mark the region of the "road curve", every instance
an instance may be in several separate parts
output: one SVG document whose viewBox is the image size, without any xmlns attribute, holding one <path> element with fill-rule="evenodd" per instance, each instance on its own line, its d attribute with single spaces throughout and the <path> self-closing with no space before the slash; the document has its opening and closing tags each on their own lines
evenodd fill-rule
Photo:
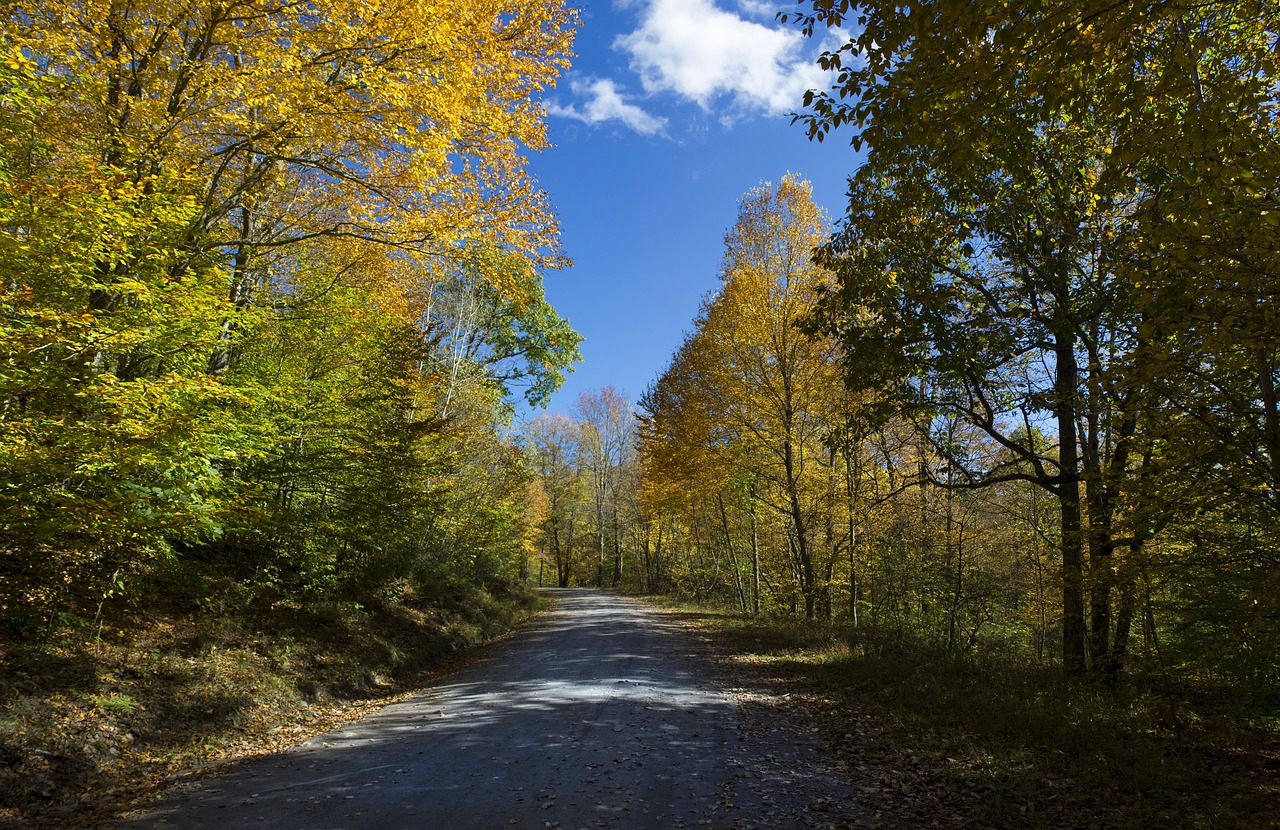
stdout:
<svg viewBox="0 0 1280 830">
<path fill-rule="evenodd" d="M 438 828 L 549 828 L 811 827 L 842 825 L 829 806 L 845 802 L 846 780 L 814 765 L 815 749 L 789 731 L 764 739 L 744 733 L 735 695 L 715 685 L 711 663 L 684 629 L 641 603 L 594 591 L 556 591 L 557 604 L 526 630 L 435 687 L 336 732 L 319 736 L 293 749 L 247 762 L 228 774 L 182 786 L 116 827 L 125 830 L 228 828 L 431 830 Z"/>
</svg>

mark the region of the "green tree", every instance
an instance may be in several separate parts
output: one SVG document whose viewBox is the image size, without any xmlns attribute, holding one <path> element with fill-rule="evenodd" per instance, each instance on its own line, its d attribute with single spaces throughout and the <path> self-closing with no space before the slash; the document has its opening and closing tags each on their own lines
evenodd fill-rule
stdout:
<svg viewBox="0 0 1280 830">
<path fill-rule="evenodd" d="M 67 125 L 58 111 L 62 97 L 79 79 L 50 77 L 15 49 L 0 67 L 0 351 L 0 453 L 4 458 L 0 495 L 0 535 L 11 602 L 42 602 L 70 587 L 91 593 L 113 573 L 131 573 L 141 560 L 167 554 L 172 540 L 191 540 L 219 532 L 233 490 L 218 472 L 218 461 L 235 450 L 235 436 L 225 429 L 224 414 L 240 404 L 241 392 L 218 383 L 204 371 L 227 311 L 218 255 L 193 258 L 180 249 L 199 206 L 199 182 L 172 174 L 133 179 L 80 164 L 61 142 Z M 115 301 L 110 312 L 93 308 L 93 297 L 102 290 L 104 272 L 128 272 L 128 279 L 115 280 Z"/>
<path fill-rule="evenodd" d="M 1195 413 L 1204 386 L 1186 384 L 1186 371 L 1211 366 L 1215 384 L 1247 365 L 1255 400 L 1266 401 L 1275 368 L 1220 339 L 1207 351 L 1192 346 L 1208 328 L 1187 306 L 1203 302 L 1224 320 L 1239 297 L 1251 320 L 1274 279 L 1273 225 L 1266 194 L 1249 184 L 1275 164 L 1275 6 L 1262 3 L 1118 5 L 1086 1 L 1012 11 L 1001 4 L 923 0 L 905 5 L 870 2 L 817 2 L 798 17 L 806 29 L 857 23 L 857 35 L 822 60 L 835 73 L 832 91 L 810 93 L 802 120 L 819 140 L 836 128 L 853 127 L 855 143 L 869 145 L 871 164 L 856 177 L 848 231 L 828 252 L 841 263 L 843 296 L 827 305 L 853 359 L 862 365 L 883 346 L 915 345 L 908 358 L 882 364 L 882 377 L 901 380 L 923 365 L 927 378 L 912 397 L 971 419 L 1013 454 L 1006 462 L 978 465 L 974 485 L 1023 474 L 1050 488 L 1060 503 L 1063 562 L 1064 659 L 1070 672 L 1118 665 L 1132 612 L 1131 583 L 1143 541 L 1161 525 L 1150 467 L 1172 458 L 1162 438 L 1174 436 L 1158 406 L 1163 400 Z M 1049 412 L 1056 423 L 1057 451 L 1046 454 L 1013 437 L 1011 428 L 1040 426 L 1036 411 Z M 1224 292 L 1210 250 L 1234 250 L 1248 289 Z M 1265 458 L 1266 404 L 1254 409 L 1245 443 Z M 1262 470 L 1220 442 L 1227 468 Z M 1240 206 L 1241 224 L 1223 218 L 1222 203 Z M 1111 586 L 1120 584 L 1119 617 L 1113 630 Z M 1113 559 L 1121 541 L 1133 556 L 1128 564 Z M 1180 361 L 1178 375 L 1152 369 Z M 1131 471 L 1140 456 L 1145 473 Z"/>
<path fill-rule="evenodd" d="M 473 379 L 502 389 L 506 393 L 522 388 L 525 400 L 529 406 L 545 406 L 580 357 L 579 345 L 582 339 L 546 300 L 541 275 L 526 263 L 496 250 L 476 251 L 475 258 L 482 261 L 497 260 L 506 265 L 468 263 L 431 288 L 431 298 L 421 323 L 428 337 L 438 344 L 437 350 L 451 384 L 465 383 Z M 485 277 L 500 270 L 506 268 L 500 286 Z"/>
</svg>

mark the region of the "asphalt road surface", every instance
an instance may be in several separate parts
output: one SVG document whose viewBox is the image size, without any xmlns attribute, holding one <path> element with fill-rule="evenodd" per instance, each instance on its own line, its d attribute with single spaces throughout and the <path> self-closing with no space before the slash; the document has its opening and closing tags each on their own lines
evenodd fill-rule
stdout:
<svg viewBox="0 0 1280 830">
<path fill-rule="evenodd" d="M 557 604 L 526 630 L 435 687 L 336 732 L 319 736 L 293 749 L 247 762 L 225 776 L 198 781 L 175 790 L 116 828 L 270 828 L 416 830 L 467 828 L 798 828 L 847 826 L 857 809 L 846 778 L 825 766 L 811 736 L 792 722 L 745 723 L 736 695 L 716 684 L 713 666 L 693 636 L 640 603 L 595 591 L 556 591 Z"/>
</svg>

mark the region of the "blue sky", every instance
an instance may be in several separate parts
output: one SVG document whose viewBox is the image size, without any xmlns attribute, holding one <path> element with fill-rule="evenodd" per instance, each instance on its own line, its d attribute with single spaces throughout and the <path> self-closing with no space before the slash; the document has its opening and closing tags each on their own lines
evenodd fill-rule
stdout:
<svg viewBox="0 0 1280 830">
<path fill-rule="evenodd" d="M 581 392 L 613 384 L 635 401 L 667 364 L 697 312 L 703 296 L 717 286 L 724 234 L 735 220 L 739 198 L 750 188 L 794 171 L 813 182 L 815 199 L 835 217 L 841 213 L 847 177 L 860 162 L 844 136 L 837 134 L 822 144 L 808 141 L 801 126 L 790 124 L 789 113 L 799 109 L 804 90 L 826 84 L 814 61 L 823 44 L 803 40 L 795 28 L 776 23 L 775 12 L 795 9 L 787 0 L 596 0 L 583 4 L 574 65 L 546 100 L 551 148 L 532 158 L 530 166 L 560 216 L 563 247 L 575 266 L 546 276 L 547 298 L 585 338 L 582 361 L 552 402 L 550 409 L 568 412 Z"/>
</svg>

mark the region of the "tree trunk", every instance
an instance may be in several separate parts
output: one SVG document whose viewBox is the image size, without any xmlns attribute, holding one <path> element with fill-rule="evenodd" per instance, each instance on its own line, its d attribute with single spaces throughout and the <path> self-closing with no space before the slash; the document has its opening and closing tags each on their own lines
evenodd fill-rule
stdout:
<svg viewBox="0 0 1280 830">
<path fill-rule="evenodd" d="M 1074 351 L 1074 338 L 1060 333 L 1056 345 L 1055 407 L 1059 432 L 1060 482 L 1057 487 L 1061 516 L 1062 579 L 1063 589 L 1063 665 L 1067 676 L 1082 676 L 1086 669 L 1086 636 L 1083 585 L 1083 552 L 1081 502 L 1075 404 L 1078 392 L 1078 368 Z"/>
<path fill-rule="evenodd" d="M 655 543 L 653 576 L 651 582 L 654 590 L 660 593 L 663 589 L 663 564 L 662 553 L 663 531 L 663 522 L 659 520 Z"/>
<path fill-rule="evenodd" d="M 725 538 L 733 574 L 735 587 L 743 613 L 749 611 L 740 569 L 727 519 L 727 513 L 724 503 L 722 492 L 717 492 L 717 503 L 722 522 L 722 530 Z"/>
<path fill-rule="evenodd" d="M 1107 685 L 1114 687 L 1125 661 L 1134 612 L 1136 587 L 1134 578 L 1123 579 L 1119 589 L 1120 597 L 1116 615 L 1114 639 L 1106 661 Z M 1130 547 L 1130 556 L 1136 559 L 1142 546 L 1141 542 L 1134 542 Z"/>
<path fill-rule="evenodd" d="M 620 530 L 616 505 L 612 512 L 614 555 L 614 566 L 612 580 L 612 587 L 616 589 L 621 584 L 623 573 L 623 560 L 622 547 L 620 543 Z"/>
<path fill-rule="evenodd" d="M 597 504 L 596 516 L 598 548 L 598 556 L 596 582 L 596 587 L 602 589 L 604 586 L 604 578 L 606 554 L 605 532 L 603 522 L 603 503 L 598 499 Z"/>
<path fill-rule="evenodd" d="M 784 466 L 791 519 L 794 530 L 793 541 L 804 602 L 806 619 L 813 619 L 815 614 L 816 584 L 816 577 L 805 531 L 803 513 L 799 499 L 793 447 L 789 439 L 784 450 Z"/>
<path fill-rule="evenodd" d="M 949 652 L 955 650 L 958 640 L 958 621 L 963 589 L 963 525 L 956 522 L 954 514 L 954 490 L 948 488 L 946 496 L 946 528 L 947 548 L 952 549 L 951 536 L 956 530 L 956 538 L 953 550 L 954 556 L 954 582 L 952 588 L 952 597 L 948 614 L 948 630 L 946 647 Z"/>
<path fill-rule="evenodd" d="M 1255 358 L 1259 380 L 1263 410 L 1264 438 L 1270 464 L 1271 487 L 1273 495 L 1280 494 L 1280 402 L 1278 402 L 1274 379 L 1275 365 L 1267 348 L 1261 346 L 1256 349 Z"/>
<path fill-rule="evenodd" d="M 752 606 L 753 615 L 758 616 L 760 612 L 760 564 L 757 521 L 756 507 L 753 490 L 751 497 L 751 510 L 750 514 L 751 526 L 752 561 L 752 583 L 753 587 Z"/>
<path fill-rule="evenodd" d="M 857 547 L 860 542 L 860 536 L 857 532 L 855 516 L 855 503 L 858 493 L 858 481 L 854 478 L 852 457 L 854 444 L 853 434 L 851 428 L 848 432 L 848 444 L 845 452 L 847 511 L 849 555 L 849 577 L 850 617 L 854 628 L 858 627 L 858 594 L 859 588 L 857 572 Z"/>
<path fill-rule="evenodd" d="M 218 337 L 218 343 L 208 360 L 208 374 L 220 374 L 230 367 L 232 360 L 232 343 L 237 327 L 236 315 L 242 313 L 250 305 L 255 285 L 249 269 L 249 261 L 252 255 L 250 241 L 254 235 L 253 215 L 249 207 L 241 207 L 241 243 L 237 246 L 234 258 L 229 299 L 232 305 L 232 314 L 222 321 Z"/>
</svg>

